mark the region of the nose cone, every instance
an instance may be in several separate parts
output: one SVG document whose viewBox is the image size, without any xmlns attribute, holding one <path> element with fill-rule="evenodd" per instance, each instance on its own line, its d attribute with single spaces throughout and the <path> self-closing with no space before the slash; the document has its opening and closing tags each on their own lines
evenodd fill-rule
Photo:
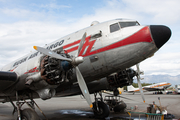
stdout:
<svg viewBox="0 0 180 120">
<path fill-rule="evenodd" d="M 167 26 L 159 25 L 150 25 L 150 29 L 152 37 L 156 45 L 156 46 L 158 49 L 166 43 L 169 39 L 171 35 L 171 31 Z"/>
</svg>

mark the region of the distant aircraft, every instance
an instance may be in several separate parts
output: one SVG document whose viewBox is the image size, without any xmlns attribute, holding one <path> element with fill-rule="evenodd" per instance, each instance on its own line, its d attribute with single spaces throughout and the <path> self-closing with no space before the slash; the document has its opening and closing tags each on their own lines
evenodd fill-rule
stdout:
<svg viewBox="0 0 180 120">
<path fill-rule="evenodd" d="M 175 89 L 176 93 L 180 94 L 180 85 L 175 85 Z"/>
<path fill-rule="evenodd" d="M 34 109 L 35 101 L 32 99 L 39 98 L 46 100 L 54 97 L 69 96 L 82 94 L 97 118 L 103 118 L 108 117 L 109 113 L 109 108 L 103 101 L 102 95 L 100 100 L 96 98 L 97 92 L 99 95 L 101 90 L 112 90 L 116 91 L 117 88 L 133 84 L 133 77 L 136 75 L 141 92 L 142 88 L 139 77 L 140 73 L 139 71 L 136 72 L 129 68 L 136 64 L 138 69 L 139 68 L 137 64 L 150 57 L 164 45 L 169 39 L 171 35 L 171 31 L 167 26 L 161 25 L 140 25 L 136 20 L 120 19 L 113 20 L 101 23 L 95 21 L 88 27 L 61 38 L 43 47 L 34 46 L 35 52 L 30 53 L 21 58 L 18 59 L 3 67 L 0 72 L 0 102 L 11 102 L 14 108 L 14 112 L 18 113 L 17 119 L 35 120 L 39 119 Z M 22 110 L 22 106 L 25 102 L 33 109 L 26 109 Z M 91 101 L 90 93 L 95 93 L 95 102 Z M 142 92 L 141 93 L 144 102 L 145 100 Z M 31 100 L 27 103 L 26 99 Z M 17 100 L 16 104 L 12 103 Z"/>
<path fill-rule="evenodd" d="M 162 82 L 160 83 L 158 83 L 146 86 L 142 87 L 143 90 L 150 91 L 163 91 L 172 85 L 170 84 L 172 83 Z M 135 88 L 131 85 L 129 86 L 127 86 L 128 93 L 129 92 L 133 92 L 134 93 L 140 91 L 139 88 Z"/>
</svg>

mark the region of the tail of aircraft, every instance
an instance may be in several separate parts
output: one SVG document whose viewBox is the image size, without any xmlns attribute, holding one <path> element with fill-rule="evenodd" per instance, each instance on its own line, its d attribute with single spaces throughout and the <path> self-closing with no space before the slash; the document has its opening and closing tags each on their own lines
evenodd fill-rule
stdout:
<svg viewBox="0 0 180 120">
<path fill-rule="evenodd" d="M 129 92 L 136 92 L 134 91 L 138 88 L 134 88 L 131 84 L 130 86 L 127 86 L 128 93 Z"/>
</svg>

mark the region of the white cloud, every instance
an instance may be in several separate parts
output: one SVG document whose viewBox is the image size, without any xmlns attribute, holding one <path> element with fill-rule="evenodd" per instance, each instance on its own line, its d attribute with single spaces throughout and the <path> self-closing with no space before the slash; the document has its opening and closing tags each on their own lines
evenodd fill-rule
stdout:
<svg viewBox="0 0 180 120">
<path fill-rule="evenodd" d="M 172 74 L 170 75 L 180 74 L 180 57 L 179 48 L 180 44 L 179 39 L 179 29 L 180 13 L 179 0 L 145 0 L 147 1 L 138 0 L 134 1 L 130 0 L 121 0 L 123 1 L 115 0 L 107 0 L 105 6 L 99 8 L 95 8 L 93 13 L 89 14 L 84 14 L 79 18 L 74 18 L 70 16 L 62 16 L 55 13 L 42 11 L 33 11 L 26 9 L 14 8 L 10 8 L 0 9 L 0 11 L 9 16 L 20 18 L 18 22 L 2 24 L 0 22 L 0 45 L 1 43 L 0 52 L 0 67 L 12 61 L 33 50 L 32 46 L 35 45 L 43 46 L 44 44 L 49 43 L 59 38 L 83 28 L 90 26 L 91 22 L 96 20 L 101 22 L 117 18 L 122 18 L 137 19 L 140 23 L 145 24 L 166 24 L 172 26 L 172 30 L 173 36 L 171 37 L 176 39 L 175 40 L 171 40 L 160 49 L 153 57 L 148 59 L 141 63 L 140 68 L 145 71 L 145 74 Z M 67 5 L 57 5 L 52 3 L 50 4 L 40 4 L 40 8 L 58 9 L 62 9 L 67 8 L 72 10 L 73 6 Z M 73 14 L 78 14 L 77 12 Z M 64 19 L 59 19 L 61 17 Z"/>
<path fill-rule="evenodd" d="M 66 26 L 60 25 L 54 23 L 42 22 L 36 22 L 32 21 L 30 22 L 21 22 L 10 24 L 0 24 L 0 46 L 1 44 L 0 51 L 0 56 L 1 54 L 0 61 L 0 67 L 1 67 L 11 61 L 13 61 L 18 58 L 28 53 L 30 53 L 30 51 L 33 51 L 33 46 L 36 45 L 43 46 L 48 43 L 50 43 L 68 33 L 64 31 L 67 29 Z"/>
<path fill-rule="evenodd" d="M 147 0 L 141 1 L 143 0 L 138 0 L 134 1 L 130 0 L 123 0 L 124 2 L 125 4 L 126 2 L 127 8 L 128 8 L 133 12 L 135 12 L 144 16 L 144 15 L 152 17 L 153 18 L 151 18 L 148 17 L 143 19 L 152 19 L 154 23 L 167 23 L 171 24 L 172 23 L 176 23 L 180 20 L 180 16 L 177 14 L 180 14 L 180 6 L 179 8 L 180 1 L 178 0 Z"/>
<path fill-rule="evenodd" d="M 35 20 L 40 20 L 47 19 L 52 15 L 47 14 L 46 16 L 45 14 L 42 10 L 42 12 L 36 11 L 32 11 L 24 9 L 16 8 L 0 8 L 0 12 L 2 16 L 3 15 L 8 16 L 7 20 L 9 19 L 13 21 L 14 22 L 24 21 Z"/>
<path fill-rule="evenodd" d="M 168 52 L 170 53 L 165 53 L 157 54 L 159 53 L 155 54 L 152 58 L 149 58 L 141 63 L 140 66 L 143 71 L 145 71 L 145 74 L 164 74 L 175 75 L 179 75 L 180 73 L 180 52 L 174 53 L 172 53 Z"/>
<path fill-rule="evenodd" d="M 49 9 L 58 9 L 71 8 L 71 6 L 67 5 L 58 5 L 54 3 L 49 3 L 51 4 L 43 4 L 38 7 Z M 37 4 L 37 6 L 38 6 L 38 5 Z"/>
</svg>

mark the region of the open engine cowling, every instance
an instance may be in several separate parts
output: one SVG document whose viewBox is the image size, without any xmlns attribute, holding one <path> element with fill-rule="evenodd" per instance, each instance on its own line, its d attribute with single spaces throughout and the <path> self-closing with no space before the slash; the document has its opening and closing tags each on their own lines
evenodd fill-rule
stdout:
<svg viewBox="0 0 180 120">
<path fill-rule="evenodd" d="M 71 63 L 70 63 L 67 61 L 63 61 L 52 57 L 46 56 L 44 56 L 41 61 L 41 77 L 45 80 L 46 80 L 47 83 L 53 85 L 58 84 L 64 81 L 67 81 L 72 79 L 73 71 Z M 68 54 L 63 54 L 63 56 L 69 58 Z"/>
<path fill-rule="evenodd" d="M 109 84 L 109 86 L 114 88 L 126 86 L 131 85 L 133 82 L 133 78 L 136 74 L 136 73 L 133 69 L 129 68 L 125 70 L 123 70 L 121 71 L 111 75 L 107 77 L 107 80 Z"/>
</svg>

